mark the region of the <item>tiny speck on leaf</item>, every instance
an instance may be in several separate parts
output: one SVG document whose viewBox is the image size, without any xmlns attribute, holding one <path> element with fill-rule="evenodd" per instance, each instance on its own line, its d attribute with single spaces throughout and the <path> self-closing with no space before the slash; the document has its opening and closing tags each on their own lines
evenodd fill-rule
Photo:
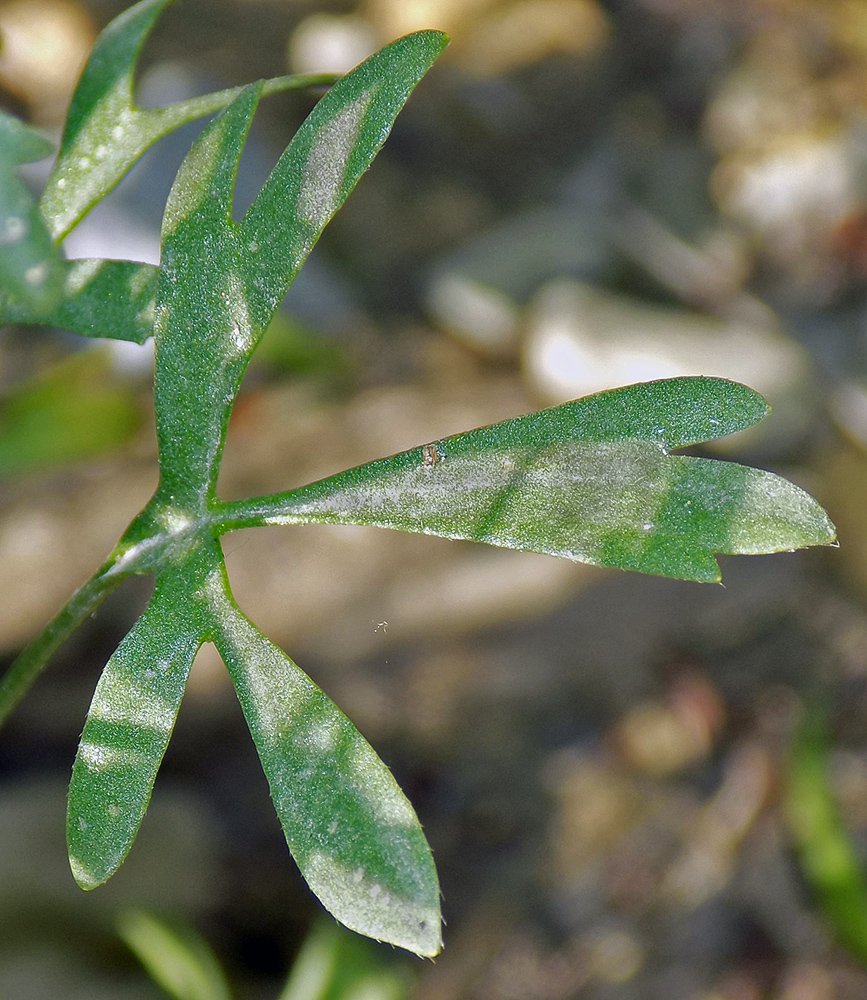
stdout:
<svg viewBox="0 0 867 1000">
<path fill-rule="evenodd" d="M 425 467 L 432 467 L 443 459 L 444 455 L 441 449 L 434 443 L 423 445 L 422 452 L 422 462 Z"/>
</svg>

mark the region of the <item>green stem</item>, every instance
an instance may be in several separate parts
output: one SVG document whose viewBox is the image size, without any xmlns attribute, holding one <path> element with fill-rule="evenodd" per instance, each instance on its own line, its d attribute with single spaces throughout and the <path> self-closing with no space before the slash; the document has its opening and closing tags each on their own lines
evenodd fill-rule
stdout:
<svg viewBox="0 0 867 1000">
<path fill-rule="evenodd" d="M 155 123 L 154 132 L 158 129 L 162 132 L 165 123 L 171 129 L 183 123 L 222 109 L 232 102 L 242 91 L 244 87 L 234 87 L 210 93 L 202 96 L 152 108 L 134 108 L 135 114 L 142 116 L 141 121 L 148 124 Z M 341 74 L 323 73 L 273 77 L 263 81 L 262 95 L 270 95 L 288 91 L 318 87 L 330 87 L 341 78 Z M 147 133 L 148 144 L 156 139 L 152 133 Z"/>
<path fill-rule="evenodd" d="M 81 587 L 77 590 L 71 599 L 14 661 L 0 680 L 0 726 L 5 721 L 41 673 L 53 652 L 127 575 L 119 572 L 109 573 L 113 560 L 103 566 Z"/>
</svg>

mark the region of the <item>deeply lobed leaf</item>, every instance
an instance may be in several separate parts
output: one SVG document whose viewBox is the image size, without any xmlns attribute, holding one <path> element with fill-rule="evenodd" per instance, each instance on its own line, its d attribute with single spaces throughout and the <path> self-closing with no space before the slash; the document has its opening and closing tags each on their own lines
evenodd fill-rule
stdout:
<svg viewBox="0 0 867 1000">
<path fill-rule="evenodd" d="M 158 16 L 172 0 L 142 0 L 111 21 L 97 38 L 72 98 L 63 133 L 59 154 L 43 191 L 40 207 L 52 239 L 58 244 L 86 214 L 111 189 L 149 146 L 181 125 L 223 108 L 236 98 L 243 88 L 232 88 L 158 108 L 139 109 L 133 101 L 134 73 L 139 53 Z M 334 82 L 331 74 L 273 78 L 263 84 L 266 93 Z"/>
<path fill-rule="evenodd" d="M 382 762 L 333 703 L 234 607 L 214 540 L 213 512 L 221 506 L 213 494 L 225 426 L 247 362 L 284 291 L 323 228 L 380 147 L 399 108 L 445 42 L 442 34 L 426 32 L 395 42 L 345 78 L 314 110 L 264 191 L 239 224 L 230 218 L 235 171 L 262 85 L 249 86 L 201 133 L 180 169 L 166 207 L 154 313 L 156 359 L 155 398 L 161 477 L 157 494 L 124 535 L 108 572 L 155 571 L 158 587 L 145 614 L 109 662 L 97 688 L 76 762 L 70 791 L 68 837 L 74 872 L 84 886 L 99 884 L 117 868 L 137 831 L 165 747 L 189 664 L 200 642 L 213 638 L 229 667 L 268 778 L 289 847 L 311 887 L 339 920 L 364 933 L 430 955 L 440 948 L 439 892 L 432 857 L 414 813 Z M 74 305 L 79 324 L 102 273 L 107 283 L 138 279 L 143 297 L 152 289 L 153 272 L 119 265 L 97 270 Z M 172 654 L 154 667 L 158 631 Z M 139 316 L 121 315 L 122 329 L 134 330 Z M 263 229 L 262 207 L 271 214 Z"/>
<path fill-rule="evenodd" d="M 406 98 L 447 42 L 443 33 L 428 31 L 401 38 L 375 54 L 342 79 L 320 100 L 294 137 L 260 193 L 239 223 L 231 221 L 232 188 L 243 142 L 260 93 L 260 84 L 247 89 L 203 131 L 180 168 L 166 207 L 155 320 L 156 366 L 155 399 L 162 479 L 160 495 L 171 496 L 190 516 L 212 501 L 219 459 L 229 413 L 248 361 L 288 287 L 324 227 L 375 157 Z"/>
<path fill-rule="evenodd" d="M 110 660 L 98 684 L 73 770 L 68 813 L 69 854 L 77 880 L 87 888 L 106 880 L 120 864 L 137 832 L 171 731 L 190 665 L 202 641 L 215 641 L 232 674 L 290 849 L 307 881 L 338 920 L 363 933 L 432 956 L 441 946 L 438 884 L 431 854 L 414 813 L 385 766 L 338 708 L 238 610 L 231 596 L 216 536 L 237 526 L 312 521 L 371 524 L 525 548 L 613 566 L 700 580 L 719 579 L 714 553 L 771 551 L 833 541 L 833 526 L 813 499 L 776 476 L 728 463 L 668 454 L 670 450 L 742 429 L 765 415 L 767 403 L 751 389 L 718 379 L 675 379 L 619 389 L 412 449 L 287 493 L 226 504 L 214 492 L 226 423 L 247 363 L 282 296 L 320 233 L 375 156 L 403 102 L 446 43 L 440 32 L 420 32 L 392 43 L 346 76 L 317 104 L 241 221 L 231 220 L 232 190 L 239 157 L 260 93 L 301 83 L 286 77 L 157 109 L 138 109 L 132 99 L 137 53 L 167 0 L 143 0 L 109 25 L 99 38 L 76 91 L 59 156 L 40 204 L 47 227 L 30 206 L 41 261 L 48 261 L 60 293 L 42 297 L 8 279 L 0 300 L 0 319 L 55 323 L 80 332 L 142 342 L 153 330 L 156 344 L 155 392 L 161 480 L 156 495 L 128 529 L 110 558 L 0 681 L 0 713 L 7 712 L 61 639 L 124 575 L 153 571 L 157 585 L 148 608 Z M 225 106 L 194 144 L 176 179 L 165 213 L 160 269 L 128 262 L 78 261 L 61 264 L 52 248 L 149 144 L 180 123 Z M 9 156 L 0 166 L 0 184 L 15 176 Z"/>
<path fill-rule="evenodd" d="M 732 463 L 667 454 L 669 449 L 730 433 L 756 423 L 767 411 L 766 400 L 749 388 L 720 379 L 693 377 L 645 383 L 599 393 L 557 407 L 454 436 L 352 469 L 298 490 L 226 506 L 230 526 L 314 522 L 368 524 L 541 552 L 590 563 L 698 581 L 719 581 L 720 573 L 714 554 L 771 552 L 833 542 L 835 531 L 822 507 L 802 490 L 778 476 Z"/>
</svg>

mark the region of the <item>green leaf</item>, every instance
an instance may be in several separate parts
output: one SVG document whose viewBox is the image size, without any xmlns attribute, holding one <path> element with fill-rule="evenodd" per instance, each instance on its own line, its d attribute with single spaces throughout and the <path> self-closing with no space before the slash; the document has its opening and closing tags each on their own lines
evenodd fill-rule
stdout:
<svg viewBox="0 0 867 1000">
<path fill-rule="evenodd" d="M 400 38 L 368 58 L 338 82 L 321 99 L 299 129 L 238 227 L 242 260 L 249 260 L 248 253 L 257 255 L 248 265 L 247 302 L 263 330 L 319 235 L 371 163 L 387 137 L 395 118 L 414 88 L 447 44 L 447 36 L 437 31 L 422 31 Z"/>
<path fill-rule="evenodd" d="M 417 819 L 384 764 L 331 701 L 241 614 L 230 595 L 218 535 L 251 523 L 358 522 L 479 540 L 667 575 L 717 580 L 715 553 L 763 551 L 832 541 L 834 529 L 814 500 L 775 476 L 734 465 L 668 454 L 673 449 L 744 428 L 764 416 L 767 404 L 750 389 L 715 379 L 679 379 L 621 389 L 410 450 L 289 493 L 226 505 L 216 497 L 215 487 L 227 421 L 247 364 L 283 295 L 320 233 L 377 153 L 405 99 L 445 44 L 445 35 L 424 31 L 396 41 L 355 69 L 317 104 L 241 221 L 230 218 L 235 172 L 259 95 L 299 81 L 271 81 L 166 108 L 142 110 L 132 104 L 133 72 L 138 52 L 166 0 L 145 0 L 113 22 L 100 37 L 76 91 L 58 159 L 40 205 L 52 236 L 59 241 L 153 139 L 192 117 L 229 105 L 203 131 L 183 162 L 165 209 L 160 270 L 126 262 L 77 261 L 61 266 L 63 303 L 12 286 L 3 292 L 2 315 L 24 322 L 47 321 L 87 333 L 142 341 L 152 329 L 155 337 L 155 406 L 160 459 L 160 486 L 104 564 L 15 663 L 0 683 L 0 716 L 8 713 L 61 640 L 125 575 L 153 571 L 157 585 L 148 608 L 109 662 L 98 684 L 73 770 L 69 799 L 68 839 L 72 869 L 83 887 L 101 884 L 120 864 L 137 832 L 165 749 L 192 659 L 203 641 L 215 641 L 229 668 L 271 787 L 289 847 L 307 881 L 336 918 L 355 930 L 431 956 L 441 948 L 439 898 L 434 864 Z"/>
<path fill-rule="evenodd" d="M 215 577 L 209 581 L 209 597 L 216 619 L 214 641 L 228 667 L 264 769 L 290 851 L 309 886 L 335 918 L 353 930 L 428 957 L 442 949 L 438 882 L 432 856 L 414 811 L 383 763 L 343 713 L 280 649 L 270 642 L 233 604 L 226 582 Z"/>
<path fill-rule="evenodd" d="M 105 384 L 109 360 L 100 352 L 88 351 L 77 354 L 54 366 L 30 383 L 17 387 L 0 402 L 0 475 L 20 473 L 99 455 L 123 444 L 135 433 L 141 422 L 136 398 L 130 390 Z"/>
<path fill-rule="evenodd" d="M 50 309 L 58 302 L 61 292 L 60 258 L 53 245 L 30 191 L 18 176 L 17 166 L 43 158 L 51 153 L 52 147 L 45 138 L 10 115 L 0 112 L 0 284 L 27 306 L 39 309 Z"/>
<path fill-rule="evenodd" d="M 402 964 L 396 964 L 390 955 L 370 941 L 346 931 L 331 921 L 319 920 L 309 934 L 293 962 L 292 970 L 278 1000 L 401 1000 L 412 993 L 412 981 Z"/>
<path fill-rule="evenodd" d="M 161 469 L 161 495 L 174 497 L 174 504 L 189 516 L 199 513 L 213 493 L 226 423 L 244 371 L 261 331 L 249 309 L 245 281 L 247 266 L 236 249 L 235 226 L 230 219 L 233 186 L 237 165 L 262 86 L 252 85 L 206 127 L 183 161 L 169 196 L 164 216 L 160 275 L 155 316 L 155 405 Z"/>
<path fill-rule="evenodd" d="M 91 704 L 72 771 L 67 814 L 67 841 L 72 872 L 80 887 L 90 889 L 102 884 L 119 868 L 135 837 L 151 795 L 153 783 L 169 740 L 192 661 L 202 641 L 205 620 L 193 596 L 210 564 L 194 554 L 182 570 L 167 571 L 157 578 L 151 602 L 105 666 Z"/>
<path fill-rule="evenodd" d="M 763 553 L 834 542 L 835 531 L 822 508 L 808 494 L 776 475 L 731 463 L 668 454 L 668 449 L 727 434 L 753 424 L 767 412 L 767 403 L 754 391 L 727 380 L 696 377 L 645 383 L 599 393 L 550 409 L 458 435 L 367 464 L 297 490 L 227 505 L 227 526 L 317 522 L 367 524 L 542 552 L 583 562 L 699 581 L 721 579 L 714 553 Z"/>
<path fill-rule="evenodd" d="M 0 157 L 15 166 L 36 162 L 50 155 L 54 149 L 53 143 L 40 132 L 25 124 L 13 116 L 0 109 Z"/>
<path fill-rule="evenodd" d="M 142 344 L 152 335 L 158 268 L 144 263 L 87 258 L 60 262 L 62 293 L 58 300 L 33 302 L 23 300 L 4 290 L 0 291 L 0 325 L 7 323 L 40 324 L 59 327 L 89 337 L 105 337 Z"/>
<path fill-rule="evenodd" d="M 165 210 L 160 271 L 121 262 L 72 262 L 64 269 L 67 295 L 64 304 L 40 309 L 7 293 L 4 314 L 24 321 L 49 320 L 86 332 L 141 340 L 150 327 L 151 302 L 156 353 L 155 398 L 161 476 L 158 491 L 81 594 L 14 664 L 0 693 L 7 713 L 67 629 L 117 581 L 134 572 L 153 571 L 157 580 L 151 603 L 104 669 L 88 715 L 70 785 L 67 831 L 71 867 L 80 885 L 89 888 L 104 882 L 119 866 L 137 832 L 165 749 L 192 659 L 203 640 L 215 640 L 231 669 L 272 789 L 290 848 L 309 883 L 338 919 L 356 929 L 423 954 L 434 954 L 441 945 L 438 889 L 434 864 L 417 819 L 386 768 L 350 723 L 316 686 L 240 614 L 232 601 L 214 531 L 214 515 L 222 506 L 213 494 L 225 427 L 244 369 L 280 298 L 322 229 L 379 150 L 401 105 L 445 43 L 444 36 L 428 31 L 398 41 L 357 68 L 315 108 L 244 219 L 234 224 L 230 215 L 235 172 L 256 103 L 267 84 L 248 87 L 202 132 L 179 171 Z M 41 206 L 58 240 L 158 133 L 154 125 L 178 124 L 193 107 L 140 111 L 132 105 L 132 74 L 137 53 L 165 0 L 146 0 L 112 23 L 98 41 L 75 95 L 60 154 Z"/>
<path fill-rule="evenodd" d="M 421 32 L 393 42 L 343 78 L 320 100 L 294 137 L 260 193 L 239 223 L 231 221 L 232 188 L 243 142 L 260 93 L 260 84 L 246 89 L 200 136 L 181 166 L 166 206 L 155 322 L 156 367 L 155 399 L 162 479 L 160 496 L 170 496 L 190 515 L 212 500 L 228 414 L 250 357 L 292 279 L 330 217 L 343 202 L 384 141 L 398 110 L 446 42 L 438 32 Z"/>
<path fill-rule="evenodd" d="M 233 88 L 159 108 L 140 109 L 133 102 L 134 73 L 138 55 L 159 14 L 172 0 L 142 0 L 109 23 L 96 41 L 73 96 L 64 129 L 60 151 L 39 204 L 53 240 L 59 243 L 92 207 L 111 190 L 141 154 L 156 141 L 181 125 L 227 106 L 240 92 L 241 88 Z M 333 74 L 273 78 L 264 84 L 266 93 L 334 82 Z"/>
<path fill-rule="evenodd" d="M 789 759 L 785 795 L 785 805 L 790 828 L 797 846 L 803 871 L 837 940 L 861 962 L 867 962 L 867 880 L 862 863 L 842 823 L 837 805 L 834 801 L 828 773 L 828 738 L 826 713 L 820 698 L 805 709 L 805 717 L 796 732 Z"/>
<path fill-rule="evenodd" d="M 121 937 L 158 985 L 175 1000 L 230 1000 L 231 994 L 226 978 L 213 952 L 206 942 L 186 924 L 161 918 L 142 910 L 130 910 L 122 914 L 118 922 L 118 930 Z"/>
<path fill-rule="evenodd" d="M 254 340 L 246 344 L 248 329 L 243 295 L 232 298 L 239 286 L 237 272 L 230 266 L 224 274 L 205 274 L 202 266 L 211 260 L 192 239 L 168 249 L 176 254 L 175 264 L 187 254 L 187 266 L 179 277 L 176 267 L 167 267 L 165 246 L 159 284 L 165 288 L 162 306 L 166 350 L 157 349 L 155 387 L 158 433 L 161 449 L 161 491 L 134 521 L 106 563 L 0 678 L 0 720 L 9 714 L 43 668 L 52 651 L 110 589 L 131 573 L 154 572 L 182 561 L 190 537 L 211 536 L 217 501 L 211 498 L 224 427 Z M 150 309 L 157 272 L 148 266 L 119 262 L 73 262 L 68 265 L 66 292 L 71 298 L 56 310 L 29 310 L 7 298 L 0 302 L 0 315 L 23 322 L 55 322 L 82 333 L 106 335 L 114 331 L 125 339 L 141 341 L 150 330 Z M 101 35 L 75 95 L 65 139 L 67 153 L 92 132 L 83 149 L 91 150 L 114 112 L 129 111 L 134 58 L 163 3 L 150 0 L 127 11 Z M 398 99 L 386 80 L 379 116 L 382 142 L 391 120 L 382 108 L 393 117 L 408 92 L 402 57 L 411 61 L 419 56 L 418 43 L 391 46 L 390 61 L 378 64 L 383 71 L 399 73 Z M 73 223 L 88 209 L 57 164 L 46 198 L 55 198 L 61 212 L 67 196 L 76 203 Z M 256 92 L 218 94 L 227 101 L 234 94 L 240 96 L 243 121 L 236 150 L 228 150 L 227 164 L 236 160 Z M 419 78 L 446 38 L 433 32 L 414 36 L 429 50 L 427 63 L 409 70 L 409 78 Z M 257 250 L 248 243 L 239 247 L 253 284 L 263 279 L 261 261 L 254 267 L 248 260 Z M 210 332 L 213 318 L 207 306 L 218 296 L 216 336 L 196 344 L 197 333 Z M 344 176 L 332 178 L 339 188 L 338 199 L 345 196 L 358 174 L 347 170 Z M 282 283 L 287 283 L 299 263 L 277 261 Z M 323 128 L 322 150 L 334 132 L 332 120 L 320 120 Z M 234 231 L 227 214 L 219 241 L 230 242 Z M 234 166 L 226 173 L 222 204 L 228 204 Z M 211 288 L 204 284 L 198 310 L 196 290 L 204 276 L 210 278 Z M 72 223 L 67 220 L 54 230 L 59 238 Z M 210 139 L 207 129 L 190 155 Z M 367 135 L 366 159 L 376 151 Z M 179 419 L 172 421 L 173 403 L 177 403 Z M 226 123 L 216 120 L 211 128 L 223 129 Z M 176 497 L 170 489 L 175 482 L 181 489 Z M 371 73 L 364 63 L 356 72 Z M 205 246 L 210 246 L 210 233 L 205 233 Z M 128 291 L 133 301 L 123 301 Z"/>
</svg>

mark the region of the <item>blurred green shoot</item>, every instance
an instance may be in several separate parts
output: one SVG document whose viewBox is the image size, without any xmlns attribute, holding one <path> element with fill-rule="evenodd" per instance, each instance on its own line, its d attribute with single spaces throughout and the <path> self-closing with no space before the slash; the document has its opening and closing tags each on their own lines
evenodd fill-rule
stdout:
<svg viewBox="0 0 867 1000">
<path fill-rule="evenodd" d="M 413 981 L 403 960 L 384 952 L 370 941 L 347 932 L 331 922 L 320 920 L 309 934 L 294 961 L 287 982 L 276 1000 L 406 1000 Z M 163 918 L 142 910 L 129 910 L 118 919 L 118 933 L 141 963 L 153 981 L 173 1000 L 231 1000 L 232 996 L 227 978 L 209 944 L 187 924 L 176 919 Z"/>
<path fill-rule="evenodd" d="M 795 734 L 788 762 L 785 803 L 789 826 L 798 851 L 802 871 L 819 904 L 834 938 L 862 963 L 867 963 L 867 881 L 863 865 L 842 822 L 828 773 L 829 740 L 827 708 L 821 703 L 809 705 Z"/>
</svg>

